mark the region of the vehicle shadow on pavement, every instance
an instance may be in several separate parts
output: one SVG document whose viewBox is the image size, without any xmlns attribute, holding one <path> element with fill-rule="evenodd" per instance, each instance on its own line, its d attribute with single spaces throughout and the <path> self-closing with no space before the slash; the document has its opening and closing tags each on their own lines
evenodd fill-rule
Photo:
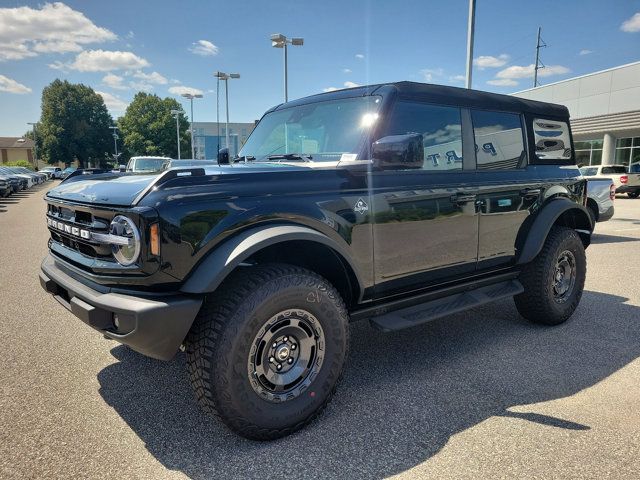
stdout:
<svg viewBox="0 0 640 480">
<path fill-rule="evenodd" d="M 352 324 L 350 356 L 342 383 L 332 403 L 320 418 L 298 434 L 273 442 L 252 442 L 236 436 L 215 419 L 200 414 L 186 377 L 184 354 L 169 363 L 150 360 L 120 345 L 111 350 L 118 361 L 99 372 L 100 393 L 145 443 L 148 450 L 168 469 L 177 470 L 194 479 L 224 478 L 263 478 L 271 473 L 279 477 L 289 474 L 298 478 L 381 478 L 400 473 L 429 459 L 445 446 L 452 436 L 496 415 L 567 430 L 572 435 L 589 435 L 590 426 L 531 412 L 524 413 L 508 411 L 510 407 L 558 399 L 575 394 L 599 382 L 640 356 L 640 308 L 624 303 L 628 299 L 587 290 L 576 313 L 566 324 L 556 327 L 533 326 L 520 317 L 511 301 L 504 301 L 396 333 L 385 334 L 373 329 L 367 322 Z"/>
<path fill-rule="evenodd" d="M 9 196 L 4 198 L 0 198 L 0 213 L 6 213 L 15 204 L 20 204 L 22 199 L 28 198 L 34 194 L 42 194 L 42 192 L 47 190 L 53 186 L 51 183 L 43 183 L 45 184 L 36 185 L 27 190 L 23 190 L 15 193 L 13 193 Z"/>
<path fill-rule="evenodd" d="M 640 241 L 640 237 L 627 237 L 615 235 L 600 234 L 594 233 L 591 240 L 591 244 L 621 243 L 625 242 L 629 242 Z"/>
</svg>

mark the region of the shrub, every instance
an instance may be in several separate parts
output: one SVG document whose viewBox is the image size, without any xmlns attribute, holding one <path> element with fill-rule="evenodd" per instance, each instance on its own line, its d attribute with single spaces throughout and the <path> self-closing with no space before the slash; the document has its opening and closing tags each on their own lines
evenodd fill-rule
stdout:
<svg viewBox="0 0 640 480">
<path fill-rule="evenodd" d="M 25 160 L 17 160 L 19 161 L 11 162 L 8 163 L 4 166 L 19 167 L 24 167 L 33 170 L 33 167 L 31 163 Z"/>
</svg>

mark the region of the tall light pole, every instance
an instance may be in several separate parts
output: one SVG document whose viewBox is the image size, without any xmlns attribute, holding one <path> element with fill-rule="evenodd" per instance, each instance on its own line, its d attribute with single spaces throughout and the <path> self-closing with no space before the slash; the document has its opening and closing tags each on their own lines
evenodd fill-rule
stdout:
<svg viewBox="0 0 640 480">
<path fill-rule="evenodd" d="M 114 139 L 114 156 L 117 162 L 118 158 L 118 154 L 117 139 L 119 138 L 117 134 L 118 127 L 116 126 L 110 126 L 112 127 L 108 127 L 113 131 L 112 135 Z"/>
<path fill-rule="evenodd" d="M 225 84 L 226 108 L 226 119 L 225 138 L 226 148 L 229 149 L 229 100 L 228 81 L 231 77 L 231 79 L 236 79 L 240 78 L 240 73 L 232 73 L 228 74 L 224 72 L 217 71 L 214 75 L 220 80 L 224 80 Z"/>
<path fill-rule="evenodd" d="M 288 100 L 288 53 L 287 48 L 288 44 L 295 46 L 302 46 L 304 42 L 304 39 L 299 37 L 291 38 L 287 38 L 285 35 L 277 33 L 279 34 L 272 34 L 270 38 L 272 43 L 272 47 L 277 48 L 283 48 L 284 58 L 284 98 L 286 103 Z"/>
<path fill-rule="evenodd" d="M 193 123 L 194 123 L 193 116 L 193 98 L 203 98 L 203 94 L 197 94 L 185 93 L 181 96 L 190 100 L 191 106 L 191 123 L 190 127 L 191 137 L 191 143 L 192 159 L 195 159 L 195 150 L 194 142 Z"/>
<path fill-rule="evenodd" d="M 34 143 L 34 168 L 37 169 L 38 156 L 37 155 L 37 143 L 36 124 L 38 123 L 32 122 L 27 122 L 27 124 L 32 126 L 33 131 Z"/>
<path fill-rule="evenodd" d="M 466 78 L 465 85 L 468 90 L 472 87 L 472 79 L 473 53 L 474 39 L 475 17 L 475 0 L 469 0 L 469 7 L 467 41 Z"/>
<path fill-rule="evenodd" d="M 175 110 L 171 109 L 171 115 L 175 116 L 176 120 L 177 138 L 178 158 L 179 161 L 181 159 L 180 146 L 179 120 L 180 114 L 183 112 L 180 110 Z"/>
</svg>

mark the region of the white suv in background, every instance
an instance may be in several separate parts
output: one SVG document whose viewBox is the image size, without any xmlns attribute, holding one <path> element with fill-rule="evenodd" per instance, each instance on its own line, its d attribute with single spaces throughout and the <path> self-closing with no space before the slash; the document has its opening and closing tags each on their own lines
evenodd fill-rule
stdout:
<svg viewBox="0 0 640 480">
<path fill-rule="evenodd" d="M 600 165 L 596 166 L 588 166 L 580 168 L 582 175 L 588 179 L 595 178 L 605 178 L 613 180 L 616 190 L 616 194 L 626 193 L 631 198 L 637 198 L 640 194 L 640 173 L 629 173 L 627 166 L 623 165 Z"/>
</svg>

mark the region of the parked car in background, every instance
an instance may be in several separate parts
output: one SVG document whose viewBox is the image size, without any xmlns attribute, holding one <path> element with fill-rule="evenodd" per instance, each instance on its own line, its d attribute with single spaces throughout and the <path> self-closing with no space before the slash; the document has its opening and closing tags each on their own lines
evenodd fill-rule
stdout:
<svg viewBox="0 0 640 480">
<path fill-rule="evenodd" d="M 63 170 L 59 167 L 55 167 L 51 166 L 53 167 L 46 167 L 40 170 L 41 172 L 46 173 L 48 174 L 50 178 L 57 179 L 63 178 L 62 177 L 62 172 Z"/>
<path fill-rule="evenodd" d="M 24 167 L 8 167 L 14 172 L 28 175 L 32 177 L 34 184 L 40 184 L 46 181 L 48 178 L 47 174 L 35 172 L 31 170 Z"/>
<path fill-rule="evenodd" d="M 588 179 L 597 178 L 604 178 L 611 179 L 615 185 L 616 189 L 616 194 L 621 194 L 626 193 L 631 198 L 637 198 L 640 194 L 640 173 L 629 173 L 628 167 L 624 165 L 600 165 L 596 166 L 580 167 L 581 174 Z"/>
<path fill-rule="evenodd" d="M 587 202 L 586 206 L 594 226 L 596 222 L 603 222 L 611 219 L 614 214 L 614 203 L 616 188 L 611 178 L 591 178 L 587 180 Z"/>
<path fill-rule="evenodd" d="M 163 171 L 165 163 L 171 161 L 172 159 L 168 157 L 150 156 L 137 156 L 135 157 L 131 157 L 127 165 L 126 170 L 127 172 L 144 173 L 153 173 Z"/>
<path fill-rule="evenodd" d="M 2 173 L 0 171 L 0 178 L 7 181 L 11 187 L 12 193 L 16 193 L 21 190 L 27 187 L 27 181 L 22 178 L 12 174 Z"/>
<path fill-rule="evenodd" d="M 9 167 L 0 167 L 0 174 L 12 175 L 19 178 L 24 181 L 22 182 L 23 186 L 24 184 L 23 189 L 32 187 L 36 183 L 33 176 L 21 173 L 18 173 Z"/>
<path fill-rule="evenodd" d="M 5 198 L 9 196 L 12 192 L 12 188 L 8 180 L 1 177 L 0 178 L 0 196 L 1 198 Z"/>
<path fill-rule="evenodd" d="M 202 167 L 218 165 L 218 161 L 208 160 L 180 159 L 182 160 L 171 159 L 164 164 L 162 170 L 166 170 L 171 168 L 184 167 L 195 167 L 202 166 Z"/>
<path fill-rule="evenodd" d="M 59 178 L 64 179 L 68 177 L 68 176 L 74 172 L 75 172 L 76 168 L 74 167 L 68 167 L 63 170 L 62 169 L 61 177 Z"/>
</svg>

